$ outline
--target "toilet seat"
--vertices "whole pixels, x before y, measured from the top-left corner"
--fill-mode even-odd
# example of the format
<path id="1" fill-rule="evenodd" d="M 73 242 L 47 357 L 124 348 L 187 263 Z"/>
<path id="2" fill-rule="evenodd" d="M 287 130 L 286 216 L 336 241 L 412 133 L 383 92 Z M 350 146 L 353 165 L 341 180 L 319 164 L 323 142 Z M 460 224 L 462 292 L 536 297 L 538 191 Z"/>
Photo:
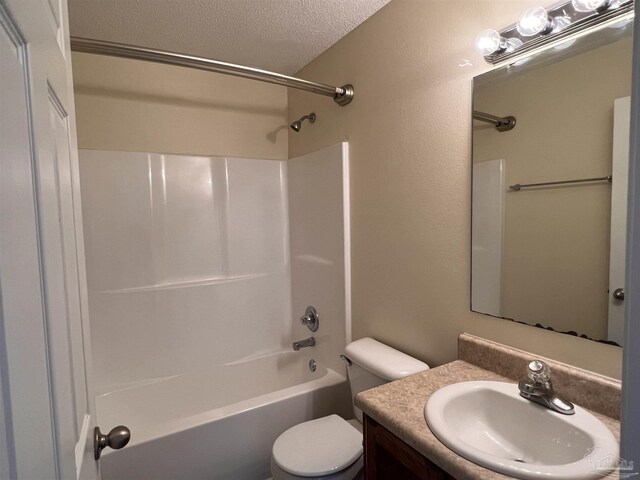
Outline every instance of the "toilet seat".
<path id="1" fill-rule="evenodd" d="M 304 477 L 316 477 L 334 474 L 348 468 L 360 458 L 363 452 L 362 435 L 357 429 L 348 422 L 337 415 L 329 416 L 295 425 L 280 435 L 273 445 L 272 452 L 272 460 L 281 469 L 289 474 Z"/>

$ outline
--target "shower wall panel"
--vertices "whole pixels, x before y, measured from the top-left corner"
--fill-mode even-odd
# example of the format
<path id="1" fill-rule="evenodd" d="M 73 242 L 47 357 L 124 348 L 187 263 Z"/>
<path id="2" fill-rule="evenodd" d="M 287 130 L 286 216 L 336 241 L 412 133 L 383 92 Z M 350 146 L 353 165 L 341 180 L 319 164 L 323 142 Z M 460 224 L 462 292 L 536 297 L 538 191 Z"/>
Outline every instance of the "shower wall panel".
<path id="1" fill-rule="evenodd" d="M 317 341 L 317 348 L 309 352 L 321 365 L 343 373 L 345 367 L 339 356 L 351 338 L 349 199 L 348 143 L 344 142 L 309 154 L 290 159 L 287 164 L 293 313 L 300 317 L 308 305 L 314 306 L 318 311 L 320 318 L 320 328 L 313 334 Z M 292 337 L 304 338 L 311 332 L 295 321 L 292 325 Z"/>
<path id="2" fill-rule="evenodd" d="M 95 379 L 98 394 L 141 384 L 199 369 L 236 362 L 288 348 L 291 319 L 286 183 L 286 163 L 278 161 L 87 150 L 80 150 L 80 159 Z"/>

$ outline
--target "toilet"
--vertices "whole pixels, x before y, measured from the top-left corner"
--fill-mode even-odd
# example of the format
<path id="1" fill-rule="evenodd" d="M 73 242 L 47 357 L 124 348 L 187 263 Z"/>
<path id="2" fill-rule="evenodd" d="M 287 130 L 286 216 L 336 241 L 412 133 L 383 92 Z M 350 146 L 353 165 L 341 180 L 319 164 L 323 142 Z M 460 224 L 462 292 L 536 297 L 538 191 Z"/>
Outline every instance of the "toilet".
<path id="1" fill-rule="evenodd" d="M 361 478 L 363 465 L 363 439 L 362 430 L 363 412 L 354 405 L 355 419 L 346 420 L 337 415 L 331 415 L 296 425 L 282 433 L 273 444 L 271 459 L 271 471 L 274 480 L 349 480 Z M 428 369 L 429 365 L 368 337 L 351 342 L 345 349 L 345 355 L 348 366 L 347 371 L 353 400 L 357 393 Z"/>

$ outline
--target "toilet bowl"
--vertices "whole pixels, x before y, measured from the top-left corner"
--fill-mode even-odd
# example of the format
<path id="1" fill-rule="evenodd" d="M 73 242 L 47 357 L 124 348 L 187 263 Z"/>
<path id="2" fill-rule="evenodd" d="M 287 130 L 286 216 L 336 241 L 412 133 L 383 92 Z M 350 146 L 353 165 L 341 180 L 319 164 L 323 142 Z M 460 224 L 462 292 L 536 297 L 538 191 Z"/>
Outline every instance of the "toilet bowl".
<path id="1" fill-rule="evenodd" d="M 271 467 L 274 480 L 310 479 L 350 480 L 356 478 L 362 467 L 362 455 L 363 451 L 361 430 L 356 427 L 360 425 L 356 420 L 347 421 L 337 415 L 331 415 L 299 424 L 282 433 L 273 445 Z"/>
<path id="2" fill-rule="evenodd" d="M 363 455 L 362 412 L 354 406 L 355 419 L 346 420 L 337 415 L 331 415 L 296 425 L 282 433 L 273 444 L 271 460 L 271 471 L 274 480 L 350 480 L 363 478 Z M 352 398 L 361 391 L 423 371 L 429 368 L 426 364 L 418 360 L 370 338 L 363 338 L 350 343 L 345 350 L 345 356 L 348 365 L 347 369 Z"/>

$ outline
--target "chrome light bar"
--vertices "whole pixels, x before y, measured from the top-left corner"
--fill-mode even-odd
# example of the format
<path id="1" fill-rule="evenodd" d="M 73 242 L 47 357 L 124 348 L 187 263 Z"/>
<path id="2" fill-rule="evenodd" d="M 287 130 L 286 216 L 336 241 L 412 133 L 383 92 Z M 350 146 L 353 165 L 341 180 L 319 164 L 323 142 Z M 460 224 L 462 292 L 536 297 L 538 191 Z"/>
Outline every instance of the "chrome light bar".
<path id="1" fill-rule="evenodd" d="M 538 48 L 546 44 L 558 41 L 605 22 L 612 22 L 619 17 L 626 15 L 632 16 L 634 9 L 634 0 L 569 0 L 546 9 L 537 7 L 527 10 L 518 22 L 498 32 L 490 29 L 482 32 L 476 41 L 476 46 L 482 51 L 487 62 L 493 64 L 497 64 Z"/>

